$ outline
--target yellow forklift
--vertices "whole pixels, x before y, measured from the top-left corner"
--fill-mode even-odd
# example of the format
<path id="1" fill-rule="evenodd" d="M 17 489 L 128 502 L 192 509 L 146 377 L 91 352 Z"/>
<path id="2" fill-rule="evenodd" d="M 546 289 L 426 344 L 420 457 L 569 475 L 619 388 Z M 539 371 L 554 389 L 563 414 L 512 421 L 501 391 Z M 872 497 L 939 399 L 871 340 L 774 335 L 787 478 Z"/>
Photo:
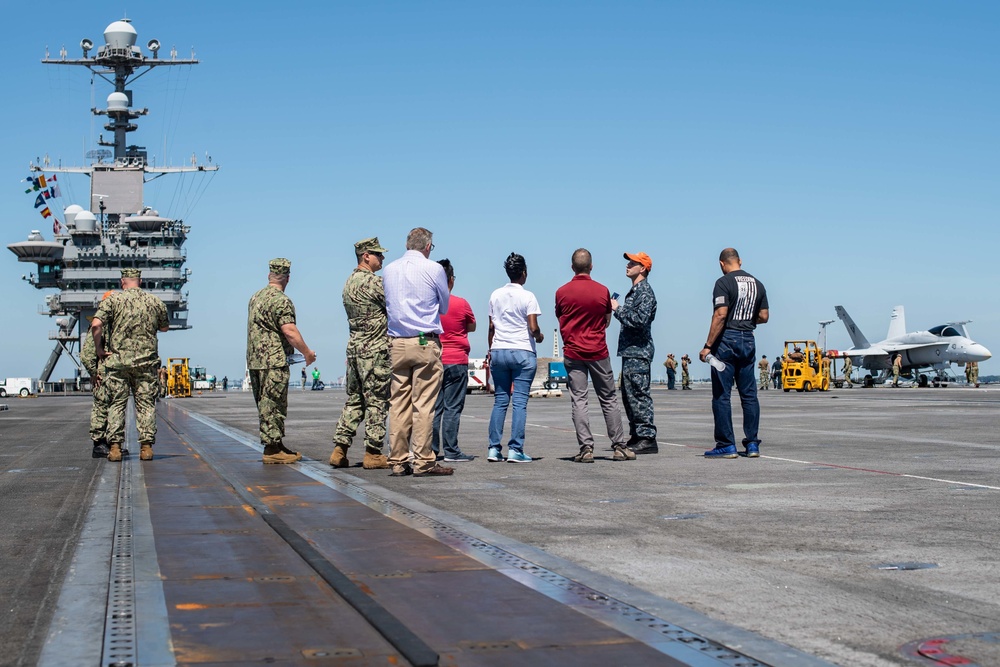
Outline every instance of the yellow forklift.
<path id="1" fill-rule="evenodd" d="M 176 398 L 183 397 L 190 397 L 192 388 L 190 375 L 189 362 L 189 358 L 169 358 L 167 364 L 168 377 L 167 386 L 167 393 L 171 396 Z"/>
<path id="2" fill-rule="evenodd" d="M 786 393 L 793 389 L 799 392 L 810 392 L 814 390 L 829 391 L 831 383 L 831 375 L 830 362 L 816 342 L 812 340 L 786 340 L 782 368 L 782 388 Z"/>

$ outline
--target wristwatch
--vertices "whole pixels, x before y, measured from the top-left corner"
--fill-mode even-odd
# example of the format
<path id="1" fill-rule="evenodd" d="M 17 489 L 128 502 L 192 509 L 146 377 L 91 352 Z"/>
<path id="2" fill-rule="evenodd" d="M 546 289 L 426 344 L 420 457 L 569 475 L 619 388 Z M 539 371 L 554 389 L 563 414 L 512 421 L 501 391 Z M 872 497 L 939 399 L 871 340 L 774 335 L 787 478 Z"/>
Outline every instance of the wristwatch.
<path id="1" fill-rule="evenodd" d="M 708 343 L 706 343 L 703 347 L 703 349 L 711 349 L 711 345 Z"/>

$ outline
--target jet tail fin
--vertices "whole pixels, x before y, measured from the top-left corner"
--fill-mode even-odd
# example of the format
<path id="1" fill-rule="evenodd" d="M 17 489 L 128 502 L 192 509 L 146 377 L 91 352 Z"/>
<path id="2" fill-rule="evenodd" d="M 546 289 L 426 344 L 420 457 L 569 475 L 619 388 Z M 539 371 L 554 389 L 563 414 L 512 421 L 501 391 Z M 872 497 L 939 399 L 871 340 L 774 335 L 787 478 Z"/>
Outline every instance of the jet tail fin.
<path id="1" fill-rule="evenodd" d="M 838 305 L 835 308 L 838 317 L 843 321 L 855 348 L 866 349 L 871 347 L 867 339 L 856 325 L 851 317 L 843 307 Z"/>
<path id="2" fill-rule="evenodd" d="M 893 308 L 890 318 L 890 322 L 887 336 L 887 340 L 900 337 L 906 334 L 905 317 L 904 306 L 899 305 Z"/>

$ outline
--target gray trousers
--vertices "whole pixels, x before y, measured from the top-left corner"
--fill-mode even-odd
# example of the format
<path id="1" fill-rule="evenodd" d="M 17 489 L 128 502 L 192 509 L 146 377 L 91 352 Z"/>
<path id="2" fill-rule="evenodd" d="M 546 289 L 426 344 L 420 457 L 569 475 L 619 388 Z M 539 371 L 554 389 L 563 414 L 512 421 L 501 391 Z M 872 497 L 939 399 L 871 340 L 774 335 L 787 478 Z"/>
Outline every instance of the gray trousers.
<path id="1" fill-rule="evenodd" d="M 626 441 L 610 357 L 595 361 L 584 361 L 565 358 L 565 365 L 568 376 L 568 385 L 571 397 L 572 418 L 579 447 L 594 447 L 594 441 L 589 422 L 588 393 L 588 373 L 592 381 L 593 386 L 604 416 L 608 435 L 613 445 L 625 445 Z"/>

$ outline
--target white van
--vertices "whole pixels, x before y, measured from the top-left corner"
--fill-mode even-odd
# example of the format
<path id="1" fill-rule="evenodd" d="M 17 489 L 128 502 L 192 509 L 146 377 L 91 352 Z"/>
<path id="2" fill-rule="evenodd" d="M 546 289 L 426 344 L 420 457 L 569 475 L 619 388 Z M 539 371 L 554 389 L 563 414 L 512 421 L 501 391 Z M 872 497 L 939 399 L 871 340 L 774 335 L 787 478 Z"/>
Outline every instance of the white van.
<path id="1" fill-rule="evenodd" d="M 0 382 L 0 398 L 10 395 L 19 395 L 23 398 L 37 393 L 38 389 L 38 380 L 31 378 L 8 378 Z"/>

